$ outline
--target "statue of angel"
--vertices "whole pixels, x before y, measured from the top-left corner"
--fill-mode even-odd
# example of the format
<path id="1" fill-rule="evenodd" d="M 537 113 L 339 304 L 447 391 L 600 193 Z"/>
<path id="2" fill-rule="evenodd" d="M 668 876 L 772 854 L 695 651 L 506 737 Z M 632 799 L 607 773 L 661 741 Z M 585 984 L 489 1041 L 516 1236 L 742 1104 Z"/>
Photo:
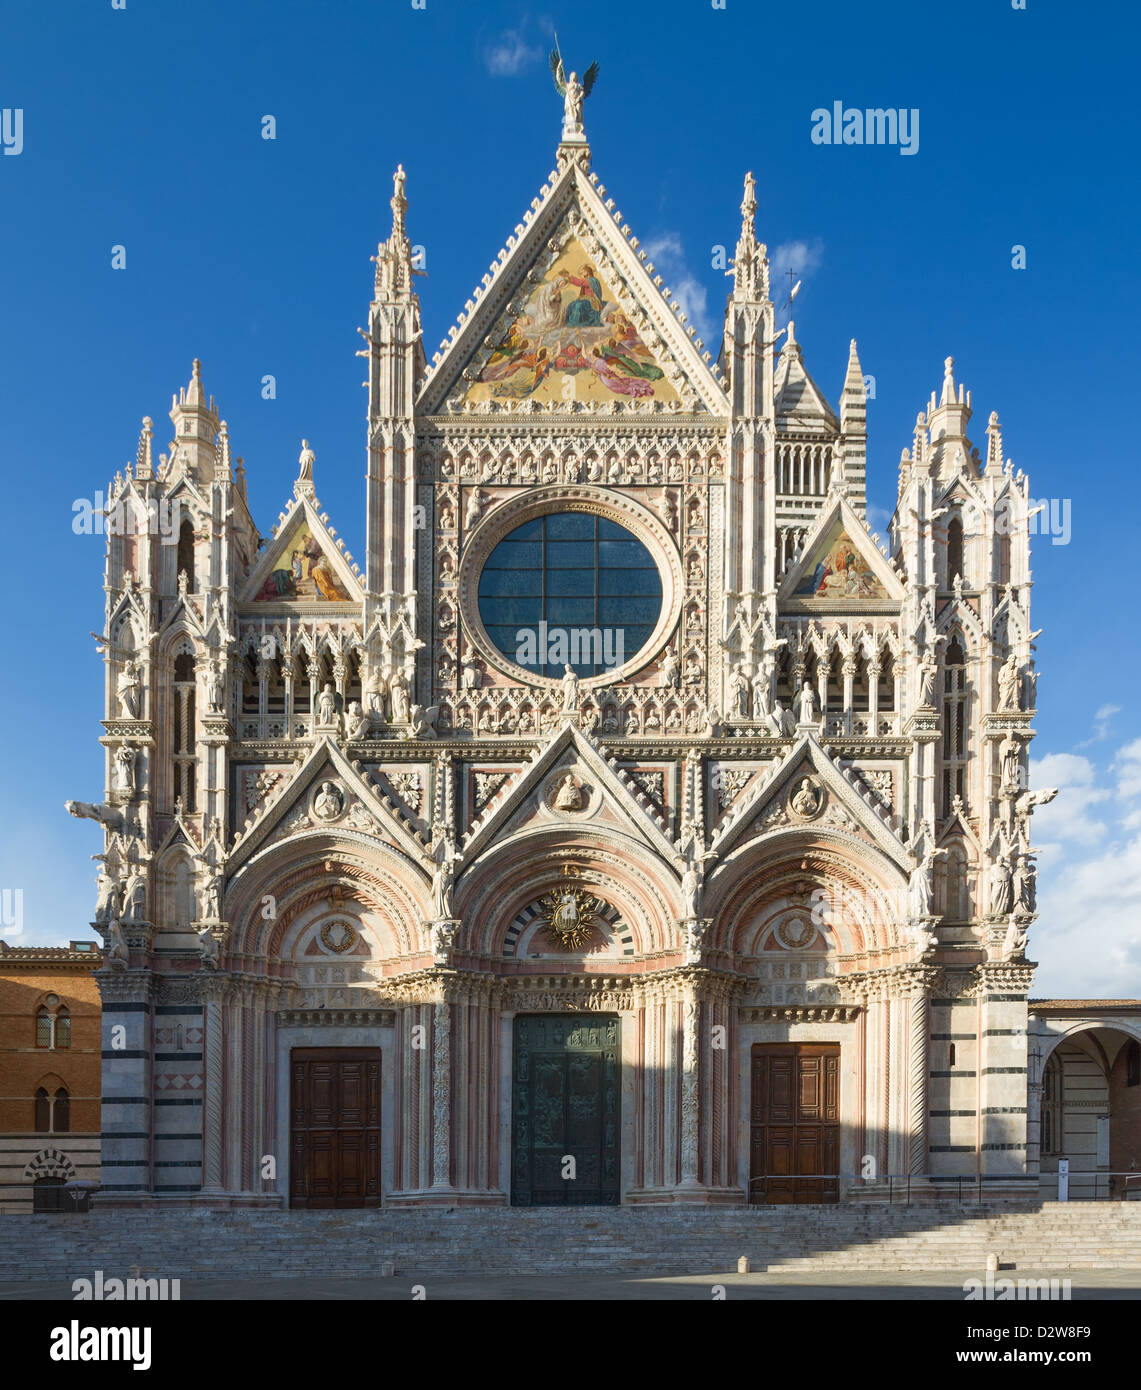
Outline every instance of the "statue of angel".
<path id="1" fill-rule="evenodd" d="M 580 83 L 576 71 L 566 76 L 561 56 L 557 48 L 550 52 L 549 61 L 556 91 L 564 98 L 563 140 L 583 138 L 583 105 L 586 98 L 590 95 L 598 75 L 599 65 L 595 60 L 585 72 Z"/>

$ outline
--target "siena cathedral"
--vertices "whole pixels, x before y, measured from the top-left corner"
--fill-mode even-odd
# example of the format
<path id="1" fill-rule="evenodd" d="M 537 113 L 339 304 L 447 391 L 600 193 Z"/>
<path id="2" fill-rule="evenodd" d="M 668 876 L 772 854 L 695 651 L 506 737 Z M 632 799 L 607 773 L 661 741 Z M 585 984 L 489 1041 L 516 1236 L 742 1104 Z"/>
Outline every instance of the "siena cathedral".
<path id="1" fill-rule="evenodd" d="M 104 800 L 67 806 L 103 827 L 94 924 L 104 941 L 103 1200 L 306 1207 L 836 1201 L 908 1181 L 914 1194 L 982 1172 L 995 1192 L 1023 1190 L 1037 1170 L 1037 1117 L 1028 1103 L 1028 931 L 1036 915 L 1034 862 L 1027 769 L 1035 702 L 1027 479 L 1005 460 L 998 416 L 991 412 L 980 449 L 968 438 L 972 404 L 949 359 L 898 460 L 898 506 L 883 538 L 866 523 L 866 387 L 853 340 L 835 407 L 810 375 L 792 323 L 778 332 L 752 176 L 746 178 L 721 344 L 706 349 L 592 169 L 573 73 L 556 164 L 430 361 L 424 352 L 404 170 L 396 171 L 390 235 L 379 246 L 363 348 L 368 367 L 366 556 L 357 565 L 319 502 L 316 452 L 304 440 L 291 496 L 267 539 L 258 532 L 239 459 L 197 363 L 171 407 L 174 441 L 155 461 L 152 420 L 144 418 L 136 459 L 110 484 L 106 571 Z"/>

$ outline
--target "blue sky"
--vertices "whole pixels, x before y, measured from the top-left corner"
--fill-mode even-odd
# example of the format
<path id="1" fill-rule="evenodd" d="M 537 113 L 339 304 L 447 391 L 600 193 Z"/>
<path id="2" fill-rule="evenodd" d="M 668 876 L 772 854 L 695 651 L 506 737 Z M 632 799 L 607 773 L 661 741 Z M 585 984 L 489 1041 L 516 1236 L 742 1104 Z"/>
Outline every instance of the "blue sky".
<path id="1" fill-rule="evenodd" d="M 355 329 L 366 317 L 376 242 L 388 232 L 392 169 L 405 164 L 411 239 L 425 247 L 428 275 L 420 284 L 427 348 L 432 352 L 552 167 L 562 111 L 545 66 L 553 26 L 572 67 L 599 60 L 602 74 L 585 110 L 596 172 L 667 278 L 715 340 L 729 281 L 712 266 L 714 247 L 735 243 L 744 170 L 757 175 L 758 231 L 777 263 L 803 278 L 795 314 L 808 368 L 835 401 L 852 335 L 877 391 L 869 406 L 869 494 L 878 526 L 894 503 L 897 457 L 949 354 L 973 395 L 978 444 L 990 409 L 1000 412 L 1008 455 L 1030 472 L 1033 496 L 1070 503 L 1069 543 L 1039 536 L 1034 555 L 1042 778 L 1065 790 L 1040 816 L 1042 915 L 1030 953 L 1043 963 L 1035 993 L 1141 996 L 1141 723 L 1135 698 L 1139 652 L 1127 578 L 1111 586 L 1106 557 L 1126 555 L 1139 448 L 1128 410 L 1138 383 L 1136 13 L 1124 6 L 1097 9 L 1095 24 L 1061 3 L 966 0 L 953 7 L 825 3 L 784 14 L 742 0 L 560 9 L 433 0 L 174 4 L 71 2 L 6 7 L 0 63 L 0 108 L 23 110 L 23 150 L 0 158 L 0 436 L 10 508 L 11 585 L 3 611 L 4 833 L 0 840 L 0 887 L 23 889 L 23 942 L 88 937 L 97 828 L 67 818 L 62 801 L 100 797 L 102 671 L 89 632 L 102 626 L 101 538 L 72 533 L 73 508 L 133 457 L 141 416 L 155 418 L 157 452 L 169 439 L 168 405 L 196 355 L 247 468 L 252 508 L 266 533 L 289 493 L 302 434 L 314 443 L 318 494 L 351 551 L 363 555 L 364 396 Z M 811 112 L 834 104 L 919 109 L 919 149 L 812 144 Z M 277 399 L 260 398 L 265 373 L 277 377 Z M 260 139 L 263 115 L 276 117 L 277 139 Z M 126 269 L 111 269 L 112 246 L 126 247 Z M 1011 269 L 1013 245 L 1026 247 L 1026 269 Z"/>

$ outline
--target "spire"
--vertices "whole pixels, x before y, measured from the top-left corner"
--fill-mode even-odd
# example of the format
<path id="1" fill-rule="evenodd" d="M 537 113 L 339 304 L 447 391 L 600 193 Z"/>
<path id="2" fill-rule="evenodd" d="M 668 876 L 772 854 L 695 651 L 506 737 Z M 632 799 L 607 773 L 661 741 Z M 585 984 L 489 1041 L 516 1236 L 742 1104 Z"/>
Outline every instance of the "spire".
<path id="1" fill-rule="evenodd" d="M 195 357 L 189 386 L 181 388 L 177 397 L 173 398 L 170 416 L 175 428 L 175 439 L 172 446 L 171 465 L 178 464 L 191 476 L 204 483 L 213 481 L 216 455 L 215 440 L 219 425 L 214 398 L 206 396 L 202 382 L 200 361 Z"/>
<path id="2" fill-rule="evenodd" d="M 405 219 L 408 203 L 404 192 L 406 180 L 406 175 L 401 163 L 394 175 L 394 193 L 390 203 L 393 215 L 392 239 L 404 239 L 406 235 Z"/>
<path id="3" fill-rule="evenodd" d="M 223 420 L 219 423 L 217 446 L 217 461 L 215 473 L 215 477 L 226 482 L 232 481 L 231 453 L 227 422 Z"/>
<path id="4" fill-rule="evenodd" d="M 850 340 L 849 355 L 846 374 L 841 398 L 850 397 L 864 399 L 865 395 L 863 375 L 858 355 L 856 339 Z"/>
<path id="5" fill-rule="evenodd" d="M 743 198 L 740 208 L 742 220 L 740 233 L 733 262 L 734 298 L 738 300 L 762 300 L 768 298 L 769 286 L 767 248 L 757 241 L 755 233 L 755 217 L 757 206 L 754 175 L 749 171 L 745 177 Z"/>
<path id="6" fill-rule="evenodd" d="M 239 456 L 236 460 L 235 473 L 235 486 L 238 493 L 242 497 L 243 501 L 248 501 L 246 476 L 243 457 Z"/>
<path id="7" fill-rule="evenodd" d="M 379 244 L 376 257 L 375 294 L 376 299 L 392 300 L 411 297 L 412 269 L 411 245 L 406 230 L 406 215 L 408 204 L 405 194 L 406 175 L 401 164 L 394 174 L 394 192 L 390 204 L 393 217 L 391 233 L 387 241 Z"/>
<path id="8" fill-rule="evenodd" d="M 154 478 L 153 449 L 152 445 L 153 437 L 153 421 L 149 416 L 142 419 L 142 427 L 139 438 L 136 460 L 136 477 L 142 481 Z"/>
<path id="9" fill-rule="evenodd" d="M 790 318 L 787 327 L 785 342 L 781 350 L 781 357 L 787 356 L 791 358 L 802 359 L 803 355 L 801 346 L 795 336 L 795 322 Z"/>
<path id="10" fill-rule="evenodd" d="M 998 476 L 1002 472 L 1003 458 L 1003 442 L 999 418 L 996 412 L 992 411 L 989 417 L 986 431 L 987 439 L 987 449 L 986 472 L 994 476 Z"/>

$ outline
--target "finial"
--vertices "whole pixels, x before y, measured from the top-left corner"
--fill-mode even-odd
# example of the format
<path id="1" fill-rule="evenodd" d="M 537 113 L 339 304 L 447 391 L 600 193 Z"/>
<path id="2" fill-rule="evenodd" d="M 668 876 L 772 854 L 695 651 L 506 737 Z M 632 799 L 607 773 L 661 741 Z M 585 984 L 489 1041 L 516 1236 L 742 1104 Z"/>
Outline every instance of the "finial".
<path id="1" fill-rule="evenodd" d="M 754 223 L 757 204 L 755 193 L 755 178 L 751 171 L 745 175 L 743 200 L 741 206 L 742 220 L 752 227 Z"/>
<path id="2" fill-rule="evenodd" d="M 405 214 L 408 206 L 405 190 L 406 175 L 401 163 L 394 174 L 394 192 L 390 204 L 393 215 L 392 237 L 390 241 L 390 246 L 400 244 L 406 235 L 405 224 Z"/>
<path id="3" fill-rule="evenodd" d="M 954 358 L 949 356 L 945 358 L 944 366 L 945 370 L 940 401 L 940 405 L 954 404 L 956 399 L 955 385 L 953 374 Z"/>
<path id="4" fill-rule="evenodd" d="M 148 479 L 154 477 L 153 458 L 153 420 L 149 417 L 143 417 L 142 427 L 139 438 L 136 461 L 136 476 L 141 479 Z"/>
<path id="5" fill-rule="evenodd" d="M 180 391 L 180 404 L 188 406 L 205 406 L 205 400 L 201 375 L 201 363 L 198 358 L 194 358 L 192 364 L 192 373 L 190 381 L 184 395 Z"/>

